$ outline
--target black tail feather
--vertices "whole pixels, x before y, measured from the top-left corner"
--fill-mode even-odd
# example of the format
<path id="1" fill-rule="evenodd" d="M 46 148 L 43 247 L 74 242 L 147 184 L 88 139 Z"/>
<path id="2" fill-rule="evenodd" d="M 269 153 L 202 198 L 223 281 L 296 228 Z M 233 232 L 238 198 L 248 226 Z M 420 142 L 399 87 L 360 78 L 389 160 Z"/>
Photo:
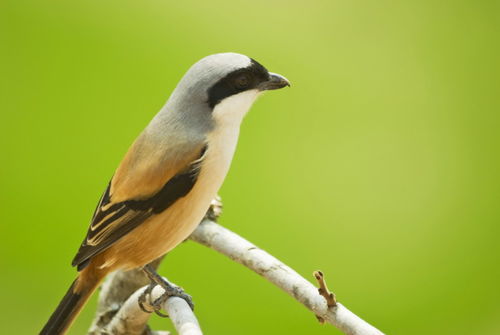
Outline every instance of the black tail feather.
<path id="1" fill-rule="evenodd" d="M 85 289 L 77 293 L 74 291 L 78 278 L 72 284 L 46 324 L 39 334 L 42 335 L 60 335 L 64 334 L 78 314 L 81 309 L 92 293 L 94 284 L 91 288 Z"/>

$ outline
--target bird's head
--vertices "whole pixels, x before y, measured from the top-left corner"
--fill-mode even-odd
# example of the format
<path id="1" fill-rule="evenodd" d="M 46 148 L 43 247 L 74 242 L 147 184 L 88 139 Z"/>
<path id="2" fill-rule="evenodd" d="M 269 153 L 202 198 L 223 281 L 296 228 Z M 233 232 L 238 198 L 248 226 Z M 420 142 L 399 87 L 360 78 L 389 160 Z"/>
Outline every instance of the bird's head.
<path id="1" fill-rule="evenodd" d="M 289 81 L 283 76 L 270 72 L 261 64 L 245 55 L 234 53 L 220 53 L 205 57 L 193 65 L 182 78 L 169 100 L 170 108 L 183 112 L 185 117 L 201 119 L 207 118 L 214 123 L 241 122 L 241 120 L 257 97 L 264 91 L 282 88 L 290 85 Z"/>

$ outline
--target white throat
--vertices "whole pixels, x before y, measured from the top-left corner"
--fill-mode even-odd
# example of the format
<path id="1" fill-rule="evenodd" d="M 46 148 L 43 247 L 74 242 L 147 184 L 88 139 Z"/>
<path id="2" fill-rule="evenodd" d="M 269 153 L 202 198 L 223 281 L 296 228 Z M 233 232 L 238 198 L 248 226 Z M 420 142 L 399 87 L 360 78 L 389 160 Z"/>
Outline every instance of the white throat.
<path id="1" fill-rule="evenodd" d="M 178 229 L 179 233 L 176 237 L 176 244 L 187 238 L 199 223 L 221 186 L 229 169 L 238 139 L 240 124 L 243 118 L 259 94 L 257 90 L 241 93 L 225 99 L 214 108 L 212 115 L 216 124 L 213 129 L 207 136 L 207 149 L 201 162 L 200 173 L 194 187 L 189 194 L 189 203 L 184 210 L 183 214 L 185 218 L 180 216 L 180 220 L 175 218 L 172 220 L 184 226 Z M 164 251 L 168 251 L 166 247 Z"/>
<path id="2" fill-rule="evenodd" d="M 216 106 L 212 112 L 215 123 L 214 129 L 208 135 L 207 141 L 208 145 L 208 149 L 202 170 L 212 169 L 211 178 L 217 186 L 214 191 L 217 192 L 230 166 L 238 140 L 241 121 L 249 109 L 260 93 L 258 90 L 250 90 L 232 96 L 225 99 Z"/>
<path id="3" fill-rule="evenodd" d="M 256 89 L 252 90 L 249 90 L 226 98 L 216 105 L 212 112 L 212 115 L 216 123 L 215 127 L 218 128 L 234 127 L 239 128 L 243 118 L 250 108 L 261 92 Z M 216 128 L 215 131 L 219 131 Z"/>

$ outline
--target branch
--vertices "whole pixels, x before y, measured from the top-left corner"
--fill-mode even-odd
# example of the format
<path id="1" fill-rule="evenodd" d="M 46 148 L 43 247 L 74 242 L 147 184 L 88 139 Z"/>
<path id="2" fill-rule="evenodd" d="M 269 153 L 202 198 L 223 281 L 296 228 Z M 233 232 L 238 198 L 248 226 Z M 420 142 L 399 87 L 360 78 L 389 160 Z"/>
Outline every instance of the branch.
<path id="1" fill-rule="evenodd" d="M 131 295 L 113 318 L 106 328 L 107 333 L 112 334 L 141 334 L 151 314 L 141 310 L 138 303 L 138 299 L 147 287 L 145 286 Z M 162 308 L 167 312 L 175 327 L 179 335 L 203 335 L 199 324 L 193 312 L 185 300 L 178 297 L 171 297 L 163 303 Z M 151 294 L 151 300 L 153 301 L 160 297 L 164 292 L 163 288 L 156 286 Z"/>
<path id="2" fill-rule="evenodd" d="M 121 307 L 131 294 L 142 287 L 148 284 L 149 280 L 142 270 L 138 269 L 128 271 L 117 271 L 113 273 L 105 280 L 100 289 L 98 303 L 98 307 L 91 326 L 87 335 L 102 335 L 109 334 L 104 331 L 115 315 L 119 312 Z M 146 326 L 147 319 L 142 326 L 137 326 L 135 330 L 129 332 L 132 335 L 150 335 L 151 333 Z"/>
<path id="3" fill-rule="evenodd" d="M 341 304 L 334 300 L 330 301 L 331 308 L 322 294 L 318 294 L 318 289 L 285 264 L 261 249 L 234 233 L 210 220 L 204 220 L 191 235 L 190 239 L 217 251 L 227 256 L 233 260 L 247 267 L 268 280 L 286 292 L 314 313 L 317 317 L 333 325 L 347 335 L 382 335 L 384 334 L 354 314 Z M 325 289 L 325 295 L 330 296 L 328 289 L 320 283 L 320 290 Z M 321 276 L 322 283 L 324 284 L 323 276 Z M 335 301 L 335 306 L 331 302 Z"/>
<path id="4" fill-rule="evenodd" d="M 147 325 L 151 314 L 145 312 L 139 307 L 138 299 L 147 287 L 149 280 L 140 269 L 129 271 L 117 271 L 108 277 L 102 286 L 99 298 L 99 306 L 88 335 L 165 335 L 169 332 L 151 331 Z M 190 307 L 183 299 L 176 297 L 170 297 L 161 307 L 167 312 L 179 335 L 200 335 L 202 334 L 199 324 Z M 161 287 L 156 286 L 151 294 L 151 301 L 157 299 L 164 291 Z M 161 258 L 151 264 L 155 267 L 159 265 Z M 145 302 L 145 308 L 154 309 Z"/>
<path id="5" fill-rule="evenodd" d="M 129 271 L 117 271 L 110 275 L 102 285 L 99 295 L 98 308 L 91 326 L 87 335 L 165 335 L 169 332 L 153 331 L 147 326 L 151 314 L 143 311 L 139 308 L 138 299 L 150 281 L 141 269 L 137 269 Z M 179 334 L 184 335 L 195 335 L 202 334 L 195 316 L 185 301 L 179 298 L 173 297 L 166 301 L 162 307 L 169 315 L 173 323 Z M 152 301 L 160 296 L 163 291 L 160 287 L 156 287 L 152 293 Z M 150 264 L 156 269 L 162 260 L 163 256 Z"/>
<path id="6" fill-rule="evenodd" d="M 98 307 L 91 325 L 89 329 L 88 335 L 105 335 L 109 334 L 104 331 L 113 318 L 131 294 L 142 287 L 150 283 L 150 281 L 141 269 L 136 269 L 129 271 L 116 271 L 109 276 L 101 286 L 98 301 Z M 153 334 L 150 329 L 146 326 L 147 319 L 142 326 L 141 331 L 130 332 L 131 335 L 149 335 Z M 159 258 L 150 264 L 156 269 L 164 257 Z"/>
<path id="7" fill-rule="evenodd" d="M 357 316 L 337 301 L 334 294 L 330 292 L 324 279 L 323 273 L 317 271 L 313 274 L 321 287 L 317 288 L 279 260 L 232 232 L 209 219 L 205 219 L 191 235 L 190 239 L 215 250 L 256 272 L 286 292 L 314 313 L 320 322 L 327 322 L 335 326 L 346 335 L 382 335 L 384 334 Z M 110 276 L 103 285 L 99 299 L 99 307 L 88 335 L 164 335 L 166 332 L 153 332 L 146 325 L 151 314 L 146 313 L 139 308 L 138 299 L 148 281 L 141 270 L 134 270 L 126 272 L 119 271 Z M 166 301 L 162 307 L 170 316 L 179 334 L 184 335 L 202 335 L 201 331 L 197 320 L 186 302 L 180 298 L 172 297 Z M 161 287 L 155 287 L 152 299 L 156 299 L 162 292 Z M 161 260 L 155 261 L 156 267 Z"/>

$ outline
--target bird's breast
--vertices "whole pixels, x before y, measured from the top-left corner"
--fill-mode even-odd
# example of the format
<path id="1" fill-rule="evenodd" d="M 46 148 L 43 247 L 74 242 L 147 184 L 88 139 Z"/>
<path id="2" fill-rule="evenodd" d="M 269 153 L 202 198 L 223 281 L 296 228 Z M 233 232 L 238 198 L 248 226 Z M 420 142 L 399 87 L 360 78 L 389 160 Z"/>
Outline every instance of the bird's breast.
<path id="1" fill-rule="evenodd" d="M 206 135 L 206 143 L 207 147 L 199 166 L 200 170 L 194 186 L 187 195 L 178 199 L 164 211 L 153 216 L 134 230 L 134 234 L 127 234 L 106 252 L 104 266 L 114 266 L 118 268 L 132 268 L 144 265 L 170 251 L 189 236 L 201 221 L 222 184 L 229 169 L 234 154 L 238 139 L 241 121 L 259 92 L 249 91 L 226 99 L 214 108 L 212 115 L 216 126 Z M 122 259 L 122 255 L 127 255 L 127 260 Z"/>

